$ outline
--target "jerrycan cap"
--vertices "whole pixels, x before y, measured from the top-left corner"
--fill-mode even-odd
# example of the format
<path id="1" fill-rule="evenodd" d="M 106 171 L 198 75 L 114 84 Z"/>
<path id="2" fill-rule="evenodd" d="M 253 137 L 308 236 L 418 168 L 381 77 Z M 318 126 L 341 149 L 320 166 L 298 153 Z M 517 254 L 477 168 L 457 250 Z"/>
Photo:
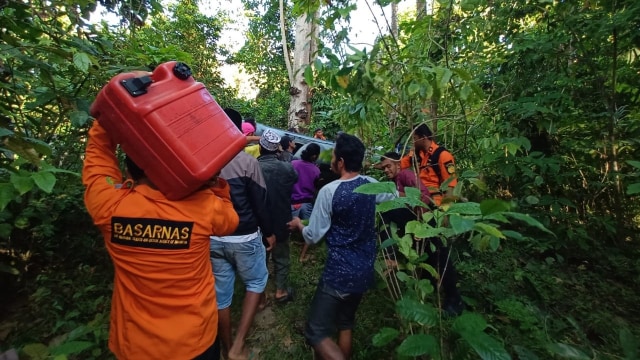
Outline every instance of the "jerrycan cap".
<path id="1" fill-rule="evenodd" d="M 177 62 L 173 68 L 173 72 L 176 77 L 181 80 L 187 80 L 192 74 L 190 67 L 184 63 L 180 62 Z"/>

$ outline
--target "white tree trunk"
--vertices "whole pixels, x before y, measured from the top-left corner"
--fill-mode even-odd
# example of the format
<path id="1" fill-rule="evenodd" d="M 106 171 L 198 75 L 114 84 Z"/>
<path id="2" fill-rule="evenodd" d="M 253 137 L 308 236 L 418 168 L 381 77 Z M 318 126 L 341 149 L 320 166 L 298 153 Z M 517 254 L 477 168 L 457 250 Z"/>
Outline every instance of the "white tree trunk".
<path id="1" fill-rule="evenodd" d="M 284 11 L 284 0 L 279 0 L 280 24 L 281 35 L 283 50 L 284 58 L 289 80 L 290 86 L 293 86 L 294 79 L 293 78 L 293 71 L 291 65 L 291 59 L 290 54 L 288 48 L 286 34 L 286 21 L 287 17 Z"/>
<path id="2" fill-rule="evenodd" d="M 391 33 L 395 40 L 397 41 L 398 37 L 398 4 L 394 2 L 394 3 L 391 4 Z"/>
<path id="3" fill-rule="evenodd" d="M 309 101 L 310 94 L 310 90 L 309 86 L 304 79 L 304 69 L 315 60 L 317 49 L 316 38 L 317 40 L 317 28 L 311 19 L 308 18 L 307 14 L 302 14 L 296 21 L 295 35 L 296 34 L 294 54 L 293 75 L 293 82 L 290 88 L 290 93 L 291 99 L 288 114 L 288 126 L 299 131 L 305 129 L 310 120 L 311 108 Z"/>

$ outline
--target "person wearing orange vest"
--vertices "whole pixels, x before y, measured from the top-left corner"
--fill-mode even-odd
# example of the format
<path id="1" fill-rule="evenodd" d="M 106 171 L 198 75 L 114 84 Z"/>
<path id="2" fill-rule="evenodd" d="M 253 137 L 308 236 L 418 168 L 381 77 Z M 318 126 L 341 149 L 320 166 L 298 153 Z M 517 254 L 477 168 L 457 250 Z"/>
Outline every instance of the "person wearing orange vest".
<path id="1" fill-rule="evenodd" d="M 453 155 L 447 150 L 439 146 L 433 139 L 433 135 L 427 124 L 422 124 L 414 127 L 413 136 L 414 150 L 401 159 L 401 169 L 407 169 L 413 167 L 417 168 L 422 182 L 430 192 L 434 203 L 438 206 L 442 203 L 442 199 L 451 193 L 457 182 L 455 171 L 455 161 Z M 451 177 L 453 177 L 448 184 L 447 190 L 442 190 L 441 185 Z M 432 159 L 432 155 L 437 152 L 437 162 L 431 163 Z"/>
<path id="2" fill-rule="evenodd" d="M 455 160 L 450 152 L 437 144 L 433 139 L 433 134 L 427 124 L 420 124 L 414 128 L 413 133 L 414 152 L 401 159 L 401 169 L 411 168 L 418 169 L 420 179 L 430 192 L 434 204 L 439 207 L 445 198 L 452 195 L 453 189 L 457 183 L 455 168 Z M 465 306 L 457 287 L 458 274 L 453 261 L 449 261 L 449 251 L 448 246 L 444 246 L 439 238 L 430 238 L 431 243 L 435 246 L 435 251 L 429 250 L 429 257 L 428 261 L 440 274 L 444 292 L 443 310 L 450 316 L 457 316 L 464 310 Z M 435 288 L 436 281 L 427 273 Z M 446 189 L 441 189 L 443 183 L 448 182 Z"/>
<path id="3" fill-rule="evenodd" d="M 115 273 L 111 309 L 109 347 L 117 359 L 220 359 L 220 349 L 217 337 L 218 314 L 212 269 L 209 254 L 210 234 L 228 235 L 238 227 L 239 219 L 230 200 L 229 186 L 225 180 L 214 177 L 209 183 L 185 198 L 174 201 L 169 200 L 159 191 L 134 162 L 127 158 L 127 172 L 130 178 L 124 182 L 115 153 L 116 145 L 97 119 L 90 130 L 81 179 L 86 188 L 84 197 L 85 205 L 95 224 L 102 232 L 106 246 L 114 265 Z"/>

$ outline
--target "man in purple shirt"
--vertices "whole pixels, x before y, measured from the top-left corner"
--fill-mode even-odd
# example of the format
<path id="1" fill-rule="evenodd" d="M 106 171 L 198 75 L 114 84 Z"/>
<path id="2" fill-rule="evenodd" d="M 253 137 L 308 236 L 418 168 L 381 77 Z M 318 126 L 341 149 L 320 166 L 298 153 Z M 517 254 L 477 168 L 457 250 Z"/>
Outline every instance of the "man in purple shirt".
<path id="1" fill-rule="evenodd" d="M 296 216 L 302 219 L 309 219 L 313 208 L 313 204 L 316 193 L 316 182 L 320 175 L 320 171 L 315 163 L 320 153 L 320 149 L 319 144 L 311 143 L 301 152 L 301 160 L 293 160 L 292 165 L 298 175 L 298 181 L 294 184 L 291 197 L 292 211 L 292 216 Z"/>

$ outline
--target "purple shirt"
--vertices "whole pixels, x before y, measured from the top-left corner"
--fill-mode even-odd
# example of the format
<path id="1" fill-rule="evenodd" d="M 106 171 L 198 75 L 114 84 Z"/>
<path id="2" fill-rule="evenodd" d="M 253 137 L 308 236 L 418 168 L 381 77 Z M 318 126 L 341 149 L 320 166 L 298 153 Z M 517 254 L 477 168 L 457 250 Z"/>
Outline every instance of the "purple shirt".
<path id="1" fill-rule="evenodd" d="M 307 203 L 313 202 L 316 193 L 315 182 L 318 178 L 320 174 L 319 168 L 313 163 L 302 160 L 293 160 L 291 164 L 298 174 L 298 180 L 293 187 L 292 196 L 291 198 L 292 204 Z"/>
<path id="2" fill-rule="evenodd" d="M 416 173 L 408 169 L 404 169 L 399 172 L 394 180 L 395 181 L 398 192 L 405 193 L 405 187 L 410 187 L 419 188 L 421 192 L 421 201 L 428 205 L 431 203 L 430 196 L 431 196 L 430 192 L 426 186 L 421 182 L 423 181 L 418 181 Z"/>

